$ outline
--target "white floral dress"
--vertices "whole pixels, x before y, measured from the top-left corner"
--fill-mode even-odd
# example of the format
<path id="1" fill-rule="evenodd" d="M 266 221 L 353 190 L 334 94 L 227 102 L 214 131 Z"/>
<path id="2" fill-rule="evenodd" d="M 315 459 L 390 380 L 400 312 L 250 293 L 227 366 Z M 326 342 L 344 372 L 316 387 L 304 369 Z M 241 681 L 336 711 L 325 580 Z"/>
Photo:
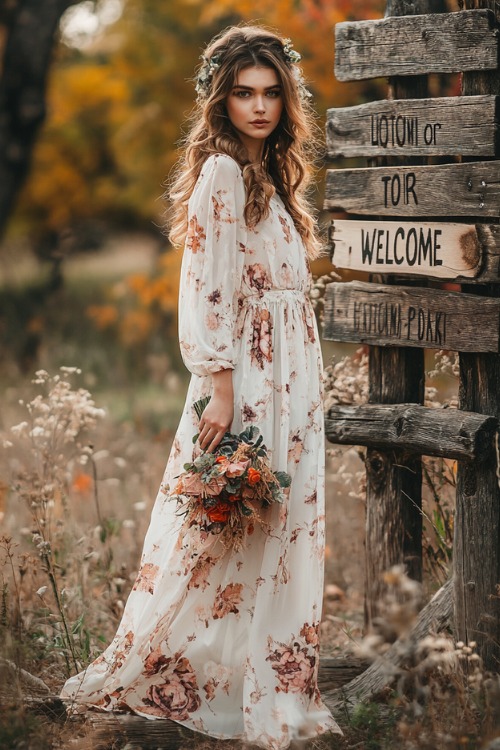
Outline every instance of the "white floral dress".
<path id="1" fill-rule="evenodd" d="M 280 197 L 272 197 L 269 216 L 251 230 L 244 223 L 245 192 L 240 166 L 227 155 L 219 154 L 207 158 L 189 204 L 189 226 L 182 266 L 179 299 L 179 335 L 182 358 L 192 374 L 185 405 L 146 536 L 140 569 L 113 643 L 84 672 L 67 680 L 61 696 L 108 710 L 129 710 L 152 719 L 168 718 L 213 737 L 241 739 L 270 750 L 286 749 L 292 740 L 341 731 L 321 699 L 317 686 L 319 659 L 318 637 L 322 603 L 324 548 L 324 429 L 322 359 L 315 316 L 307 292 L 311 279 L 303 243 Z M 288 471 L 293 479 L 284 504 L 267 508 L 267 527 L 248 525 L 242 550 L 224 551 L 216 534 L 184 527 L 171 494 L 177 477 L 200 448 L 191 441 L 198 429 L 192 402 L 211 392 L 211 372 L 232 368 L 235 399 L 232 433 L 256 424 L 262 433 L 274 470 Z"/>

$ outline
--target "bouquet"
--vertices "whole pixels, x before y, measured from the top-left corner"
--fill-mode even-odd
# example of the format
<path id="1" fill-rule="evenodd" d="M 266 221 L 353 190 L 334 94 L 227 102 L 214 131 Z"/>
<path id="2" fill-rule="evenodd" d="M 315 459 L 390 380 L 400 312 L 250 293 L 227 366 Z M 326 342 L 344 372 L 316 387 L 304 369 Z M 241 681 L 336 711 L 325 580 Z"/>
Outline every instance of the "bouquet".
<path id="1" fill-rule="evenodd" d="M 173 496 L 177 501 L 180 514 L 185 516 L 185 523 L 189 526 L 199 526 L 202 530 L 221 535 L 221 540 L 225 547 L 240 548 L 243 539 L 245 520 L 250 528 L 254 522 L 264 523 L 259 511 L 275 502 L 283 502 L 283 489 L 291 485 L 291 476 L 285 472 L 271 470 L 262 436 L 258 428 L 252 425 L 237 435 L 227 431 L 213 453 L 203 452 L 190 463 L 184 464 L 184 472 L 176 477 L 177 481 Z M 193 407 L 199 420 L 210 399 L 209 395 L 194 403 Z M 193 436 L 193 444 L 198 439 L 199 433 Z"/>

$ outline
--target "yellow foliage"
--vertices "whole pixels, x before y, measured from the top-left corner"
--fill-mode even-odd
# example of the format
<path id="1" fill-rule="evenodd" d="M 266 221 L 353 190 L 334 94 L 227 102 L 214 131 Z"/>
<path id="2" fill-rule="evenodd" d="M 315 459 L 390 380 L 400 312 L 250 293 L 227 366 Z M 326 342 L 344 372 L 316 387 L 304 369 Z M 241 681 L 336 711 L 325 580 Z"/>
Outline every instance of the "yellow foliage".
<path id="1" fill-rule="evenodd" d="M 17 226 L 29 226 L 32 233 L 58 232 L 94 218 L 107 222 L 161 223 L 163 183 L 174 161 L 182 124 L 193 103 L 195 92 L 191 79 L 203 48 L 213 35 L 229 23 L 259 21 L 292 38 L 294 46 L 303 56 L 303 68 L 315 97 L 314 102 L 321 119 L 328 107 L 350 105 L 385 94 L 385 86 L 377 93 L 377 82 L 339 83 L 334 76 L 334 26 L 338 21 L 381 17 L 385 4 L 381 0 L 268 0 L 214 0 L 126 0 L 123 16 L 106 30 L 93 48 L 80 53 L 60 46 L 49 80 L 48 116 L 34 152 L 32 175 L 21 195 L 15 217 Z M 150 290 L 154 297 L 163 293 Z"/>
<path id="2" fill-rule="evenodd" d="M 100 330 L 114 328 L 122 344 L 127 348 L 146 343 L 149 338 L 159 333 L 163 336 L 169 331 L 174 335 L 177 321 L 178 290 L 182 253 L 170 250 L 159 257 L 156 270 L 150 275 L 142 273 L 134 273 L 109 288 L 107 297 L 113 301 L 108 304 L 90 306 L 86 313 Z"/>
<path id="3" fill-rule="evenodd" d="M 154 323 L 154 317 L 148 310 L 142 309 L 134 309 L 126 312 L 123 318 L 120 322 L 120 338 L 125 346 L 133 346 L 145 342 L 152 332 Z"/>

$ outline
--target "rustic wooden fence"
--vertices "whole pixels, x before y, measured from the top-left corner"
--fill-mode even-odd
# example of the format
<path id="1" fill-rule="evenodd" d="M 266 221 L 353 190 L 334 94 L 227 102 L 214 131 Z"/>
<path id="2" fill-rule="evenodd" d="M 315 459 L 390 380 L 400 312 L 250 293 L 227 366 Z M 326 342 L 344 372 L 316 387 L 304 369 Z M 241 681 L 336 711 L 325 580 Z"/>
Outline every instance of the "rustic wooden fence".
<path id="1" fill-rule="evenodd" d="M 487 668 L 500 669 L 500 498 L 496 439 L 500 414 L 500 152 L 498 120 L 500 86 L 498 18 L 488 2 L 467 2 L 458 12 L 447 12 L 440 0 L 390 0 L 383 20 L 336 24 L 335 73 L 341 81 L 389 77 L 388 100 L 328 111 L 327 142 L 329 158 L 366 157 L 367 167 L 330 169 L 327 174 L 325 208 L 345 210 L 349 218 L 331 221 L 332 261 L 336 267 L 370 272 L 370 282 L 332 283 L 325 294 L 325 339 L 369 344 L 369 404 L 358 407 L 332 407 L 326 417 L 327 438 L 332 442 L 367 446 L 366 581 L 366 621 L 376 614 L 382 572 L 392 565 L 404 562 L 411 577 L 422 579 L 421 455 L 458 458 L 454 548 L 454 627 L 460 640 L 476 641 Z M 459 409 L 430 409 L 423 406 L 425 348 L 458 350 L 460 362 Z M 461 72 L 461 96 L 429 98 L 429 75 Z M 439 288 L 442 281 L 461 285 L 455 292 Z"/>

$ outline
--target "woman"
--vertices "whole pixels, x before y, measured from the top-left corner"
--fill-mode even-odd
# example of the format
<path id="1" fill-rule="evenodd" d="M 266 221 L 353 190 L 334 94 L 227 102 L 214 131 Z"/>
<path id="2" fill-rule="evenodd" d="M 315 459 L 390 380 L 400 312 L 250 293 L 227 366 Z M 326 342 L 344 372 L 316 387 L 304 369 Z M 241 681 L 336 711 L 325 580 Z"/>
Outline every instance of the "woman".
<path id="1" fill-rule="evenodd" d="M 139 573 L 114 641 L 85 672 L 67 681 L 61 695 L 78 703 L 91 704 L 107 710 L 129 710 L 150 718 L 168 718 L 213 737 L 241 739 L 255 746 L 277 750 L 287 748 L 292 740 L 341 731 L 320 699 L 317 683 L 324 547 L 324 418 L 322 402 L 322 362 L 316 322 L 307 292 L 310 281 L 308 259 L 319 255 L 314 223 L 303 195 L 310 171 L 306 145 L 311 139 L 311 118 L 295 52 L 289 42 L 257 26 L 231 27 L 207 48 L 197 77 L 198 109 L 170 195 L 174 207 L 171 240 L 185 244 L 179 298 L 179 332 L 182 357 L 192 375 L 186 401 L 147 534 Z M 215 534 L 183 525 L 172 496 L 176 478 L 196 452 L 215 450 L 226 430 L 238 433 L 249 425 L 256 425 L 262 433 L 273 470 L 287 471 L 293 479 L 283 504 L 273 504 L 267 511 L 266 526 L 248 524 L 242 549 L 229 551 Z M 207 394 L 212 396 L 199 421 L 191 405 Z M 192 437 L 198 431 L 198 445 L 193 448 Z"/>

